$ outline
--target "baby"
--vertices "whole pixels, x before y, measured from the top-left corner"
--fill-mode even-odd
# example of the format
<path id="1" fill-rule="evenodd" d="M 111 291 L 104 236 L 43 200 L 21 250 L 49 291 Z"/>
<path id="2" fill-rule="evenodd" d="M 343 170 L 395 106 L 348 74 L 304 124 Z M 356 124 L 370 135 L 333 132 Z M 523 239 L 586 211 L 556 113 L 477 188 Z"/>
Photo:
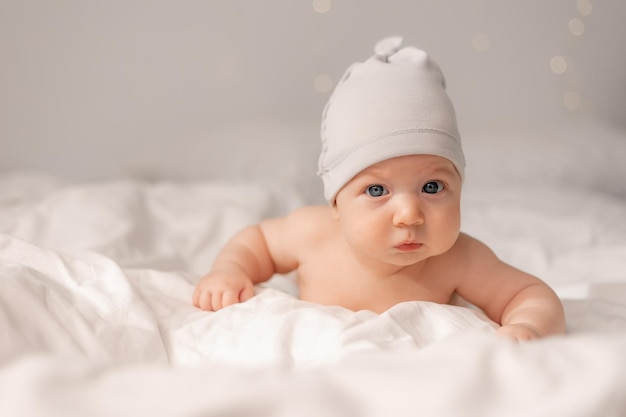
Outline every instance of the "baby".
<path id="1" fill-rule="evenodd" d="M 453 107 L 445 91 L 444 78 L 438 66 L 425 52 L 412 47 L 400 48 L 402 38 L 389 38 L 377 43 L 375 56 L 351 66 L 338 84 L 325 109 L 322 124 L 322 151 L 319 160 L 319 171 L 329 206 L 303 207 L 283 218 L 269 219 L 240 231 L 217 256 L 210 273 L 199 281 L 193 295 L 193 303 L 202 309 L 215 311 L 254 296 L 254 284 L 269 280 L 273 274 L 297 271 L 300 299 L 316 303 L 341 306 L 356 311 L 365 309 L 380 313 L 401 302 L 417 300 L 448 304 L 456 294 L 480 308 L 494 321 L 500 324 L 499 333 L 518 340 L 527 340 L 564 332 L 565 321 L 562 305 L 555 294 L 544 282 L 499 260 L 487 246 L 460 231 L 460 204 L 465 162 Z"/>

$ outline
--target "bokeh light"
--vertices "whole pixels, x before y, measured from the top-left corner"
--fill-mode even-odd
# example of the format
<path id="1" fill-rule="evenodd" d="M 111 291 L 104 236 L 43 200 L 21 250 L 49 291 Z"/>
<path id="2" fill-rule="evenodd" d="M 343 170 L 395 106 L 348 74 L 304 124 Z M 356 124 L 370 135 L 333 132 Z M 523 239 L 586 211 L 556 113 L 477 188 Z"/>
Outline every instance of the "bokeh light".
<path id="1" fill-rule="evenodd" d="M 582 20 L 578 18 L 574 18 L 569 21 L 569 22 L 568 26 L 571 33 L 577 36 L 581 36 L 584 32 L 585 28 L 584 24 Z"/>
<path id="2" fill-rule="evenodd" d="M 568 66 L 566 60 L 563 56 L 557 55 L 558 56 L 553 56 L 550 60 L 550 67 L 552 71 L 556 74 L 562 74 L 566 72 Z"/>
<path id="3" fill-rule="evenodd" d="M 331 0 L 313 0 L 312 5 L 314 10 L 318 13 L 324 13 L 328 12 L 331 8 Z"/>
<path id="4" fill-rule="evenodd" d="M 328 74 L 320 73 L 315 77 L 313 85 L 315 90 L 320 93 L 326 93 L 330 91 L 333 87 L 333 80 Z"/>
<path id="5" fill-rule="evenodd" d="M 577 8 L 579 13 L 584 16 L 588 16 L 592 13 L 593 7 L 590 1 L 588 0 L 578 0 L 577 4 Z"/>

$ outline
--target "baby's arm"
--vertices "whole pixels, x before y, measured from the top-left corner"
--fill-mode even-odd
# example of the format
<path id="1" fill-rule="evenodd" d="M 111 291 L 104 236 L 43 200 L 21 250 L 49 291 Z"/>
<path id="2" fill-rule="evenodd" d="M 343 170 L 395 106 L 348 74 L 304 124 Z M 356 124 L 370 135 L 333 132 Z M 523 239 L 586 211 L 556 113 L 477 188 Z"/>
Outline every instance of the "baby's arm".
<path id="1" fill-rule="evenodd" d="M 297 268 L 298 264 L 297 256 L 298 248 L 302 247 L 301 241 L 307 241 L 307 229 L 318 223 L 310 216 L 317 210 L 309 208 L 301 208 L 284 217 L 264 220 L 259 224 L 245 228 L 232 238 L 218 255 L 213 264 L 211 271 L 197 283 L 193 296 L 193 304 L 202 309 L 215 311 L 227 306 L 245 301 L 254 295 L 254 284 L 266 281 L 276 273 L 286 273 Z"/>
<path id="2" fill-rule="evenodd" d="M 498 329 L 497 333 L 519 340 L 528 340 L 554 334 L 562 334 L 565 330 L 565 321 L 563 308 L 559 299 L 548 286 L 541 282 L 536 284 L 531 284 L 517 293 L 508 303 L 501 316 L 502 326 Z"/>
<path id="3" fill-rule="evenodd" d="M 483 244 L 462 234 L 462 252 L 467 258 L 467 275 L 457 290 L 460 295 L 484 310 L 491 319 L 501 324 L 498 333 L 519 340 L 528 340 L 555 334 L 563 334 L 565 329 L 565 318 L 562 304 L 553 290 L 542 281 L 499 260 L 493 252 Z"/>
<path id="4" fill-rule="evenodd" d="M 229 241 L 218 255 L 209 274 L 202 278 L 198 283 L 193 294 L 193 304 L 201 309 L 215 311 L 232 304 L 245 301 L 254 295 L 254 284 L 268 280 L 274 274 L 275 270 L 267 245 L 263 231 L 260 225 L 256 225 L 245 228 L 238 233 Z"/>

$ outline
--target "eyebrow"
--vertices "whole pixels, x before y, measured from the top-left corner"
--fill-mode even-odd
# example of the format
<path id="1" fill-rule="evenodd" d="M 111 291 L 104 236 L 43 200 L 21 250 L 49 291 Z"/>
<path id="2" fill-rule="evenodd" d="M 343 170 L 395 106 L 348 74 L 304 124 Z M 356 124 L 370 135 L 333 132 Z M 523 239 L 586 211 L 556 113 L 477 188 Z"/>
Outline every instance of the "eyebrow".
<path id="1" fill-rule="evenodd" d="M 451 162 L 446 163 L 442 162 L 436 162 L 419 170 L 420 172 L 424 172 L 430 175 L 455 175 L 453 174 L 460 175 L 457 170 Z M 365 175 L 371 175 L 376 177 L 382 177 L 386 169 L 381 167 L 371 166 L 362 172 Z"/>
<path id="2" fill-rule="evenodd" d="M 438 166 L 431 170 L 425 170 L 425 171 L 430 173 L 431 174 L 441 174 L 439 173 L 446 174 L 457 174 L 458 176 L 458 172 L 456 168 L 452 165 L 453 166 L 449 166 L 445 165 L 447 166 Z"/>

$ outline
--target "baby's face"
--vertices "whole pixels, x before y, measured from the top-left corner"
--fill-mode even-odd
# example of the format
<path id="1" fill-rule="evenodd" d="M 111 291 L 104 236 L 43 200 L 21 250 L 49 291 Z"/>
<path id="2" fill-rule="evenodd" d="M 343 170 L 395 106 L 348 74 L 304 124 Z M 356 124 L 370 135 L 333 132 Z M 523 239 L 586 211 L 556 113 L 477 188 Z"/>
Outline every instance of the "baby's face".
<path id="1" fill-rule="evenodd" d="M 407 266 L 443 253 L 450 249 L 457 240 L 460 230 L 461 179 L 453 164 L 445 158 L 432 155 L 409 155 L 386 160 L 371 166 L 362 171 L 340 190 L 336 199 L 335 209 L 345 238 L 357 255 L 364 260 L 398 266 Z"/>

